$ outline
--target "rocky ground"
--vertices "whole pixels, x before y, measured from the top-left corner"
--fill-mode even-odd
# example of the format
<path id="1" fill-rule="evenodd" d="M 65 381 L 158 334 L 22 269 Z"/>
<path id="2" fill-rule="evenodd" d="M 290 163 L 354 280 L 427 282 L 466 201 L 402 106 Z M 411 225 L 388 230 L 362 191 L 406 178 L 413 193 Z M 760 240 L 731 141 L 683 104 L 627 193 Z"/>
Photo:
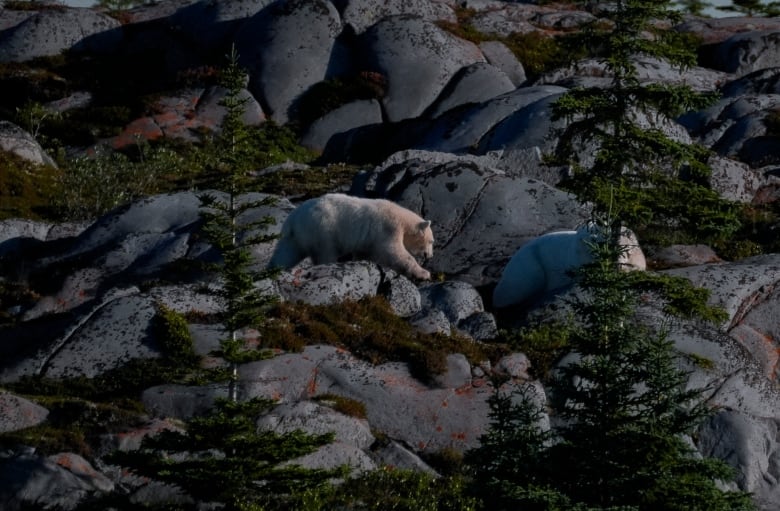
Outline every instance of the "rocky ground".
<path id="1" fill-rule="evenodd" d="M 300 143 L 321 154 L 322 163 L 347 162 L 362 168 L 346 191 L 361 196 L 387 197 L 431 220 L 437 243 L 428 268 L 441 279 L 417 283 L 366 261 L 300 268 L 257 286 L 284 301 L 319 305 L 384 295 L 396 315 L 423 332 L 465 337 L 476 343 L 495 339 L 499 327 L 487 292 L 516 248 L 548 231 L 574 228 L 588 218 L 588 210 L 556 186 L 565 170 L 542 165 L 542 154 L 552 147 L 550 103 L 573 86 L 606 84 L 604 66 L 595 61 L 531 76 L 505 43 L 506 34 L 563 32 L 593 17 L 589 13 L 566 8 L 484 0 L 461 2 L 412 0 L 170 1 L 129 10 L 118 20 L 98 10 L 62 8 L 0 11 L 0 63 L 10 65 L 66 51 L 128 60 L 155 56 L 153 81 L 214 63 L 208 57 L 234 43 L 249 72 L 247 124 L 302 122 Z M 1 278 L 42 283 L 39 293 L 6 307 L 14 322 L 0 330 L 0 384 L 9 385 L 30 376 L 95 378 L 134 359 L 155 359 L 163 353 L 152 323 L 160 303 L 187 316 L 196 349 L 211 365 L 222 334 L 217 325 L 196 321 L 215 312 L 217 305 L 204 277 L 177 270 L 187 261 L 208 260 L 214 253 L 198 234 L 200 221 L 198 193 L 186 191 L 145 198 L 81 225 L 13 219 L 0 222 Z M 336 430 L 337 441 L 301 462 L 316 467 L 348 463 L 359 471 L 387 464 L 430 471 L 424 455 L 447 449 L 464 450 L 474 446 L 486 427 L 491 374 L 508 377 L 507 386 L 534 385 L 541 397 L 545 393 L 523 353 L 505 353 L 492 360 L 475 361 L 458 352 L 446 357 L 446 370 L 424 382 L 403 362 L 370 363 L 342 348 L 312 339 L 305 349 L 239 367 L 241 398 L 270 397 L 281 403 L 259 425 L 281 431 L 301 427 L 312 432 Z M 680 275 L 712 291 L 711 302 L 726 309 L 729 318 L 722 325 L 676 324 L 671 333 L 690 373 L 690 386 L 707 387 L 707 400 L 718 411 L 696 434 L 696 447 L 704 454 L 720 457 L 738 469 L 737 486 L 753 493 L 760 509 L 773 510 L 780 499 L 780 392 L 777 387 L 780 346 L 780 254 L 768 254 L 727 262 L 705 246 L 646 247 L 651 271 Z M 714 150 L 712 186 L 726 199 L 763 205 L 778 200 L 780 156 L 776 116 L 780 110 L 780 20 L 760 18 L 689 19 L 673 28 L 701 36 L 700 67 L 681 72 L 651 58 L 637 62 L 646 83 L 686 83 L 699 90 L 720 92 L 720 99 L 706 110 L 689 113 L 667 126 L 667 133 L 683 141 L 697 141 Z M 70 451 L 49 456 L 28 448 L 0 452 L 0 500 L 19 508 L 29 501 L 74 508 L 87 493 L 136 484 L 100 459 L 111 450 L 136 448 L 143 436 L 202 412 L 228 391 L 225 383 L 199 386 L 161 385 L 142 390 L 148 422 L 130 430 L 105 433 L 87 458 Z M 217 129 L 224 113 L 218 102 L 225 92 L 217 87 L 184 87 L 159 94 L 145 113 L 98 143 L 118 149 L 141 138 L 197 141 L 203 130 Z M 353 99 L 317 116 L 303 115 L 300 98 L 315 85 L 335 76 L 359 76 L 382 90 L 376 97 Z M 16 431 L 47 421 L 48 409 L 18 394 L 1 392 L 0 432 Z M 37 163 L 54 164 L 29 133 L 6 121 L 0 127 L 0 148 Z M 474 43 L 444 29 L 442 23 L 457 24 L 461 6 L 473 9 L 469 23 L 495 39 Z M 366 404 L 366 418 L 343 416 L 313 397 L 340 394 Z M 49 106 L 67 110 L 97 101 L 100 90 L 69 91 Z M 256 218 L 268 215 L 276 219 L 275 233 L 298 197 L 280 197 L 276 205 L 253 211 Z M 253 254 L 259 267 L 269 259 L 274 242 L 258 246 Z M 661 313 L 650 304 L 642 312 L 649 323 L 662 323 Z M 385 436 L 379 449 L 375 433 Z"/>

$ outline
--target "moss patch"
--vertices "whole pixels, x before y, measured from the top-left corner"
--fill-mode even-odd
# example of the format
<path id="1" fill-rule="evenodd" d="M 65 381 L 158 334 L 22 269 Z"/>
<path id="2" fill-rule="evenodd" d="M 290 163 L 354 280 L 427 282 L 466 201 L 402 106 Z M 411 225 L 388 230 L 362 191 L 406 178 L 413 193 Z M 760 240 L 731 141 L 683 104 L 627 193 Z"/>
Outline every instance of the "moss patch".
<path id="1" fill-rule="evenodd" d="M 446 355 L 453 353 L 462 353 L 473 363 L 495 359 L 506 351 L 502 346 L 478 343 L 464 337 L 421 333 L 395 314 L 384 297 L 372 297 L 358 301 L 346 301 L 338 305 L 318 306 L 282 302 L 268 313 L 268 321 L 262 335 L 263 343 L 266 347 L 297 350 L 308 344 L 327 344 L 342 347 L 356 356 L 375 364 L 391 361 L 403 361 L 408 363 L 413 374 L 423 381 L 446 370 Z"/>

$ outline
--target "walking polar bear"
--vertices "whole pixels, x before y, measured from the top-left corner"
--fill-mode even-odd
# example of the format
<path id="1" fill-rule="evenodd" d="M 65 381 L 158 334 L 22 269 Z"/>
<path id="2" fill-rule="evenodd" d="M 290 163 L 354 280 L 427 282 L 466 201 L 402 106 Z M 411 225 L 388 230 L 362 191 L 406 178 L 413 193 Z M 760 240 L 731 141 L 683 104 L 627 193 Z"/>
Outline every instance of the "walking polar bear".
<path id="1" fill-rule="evenodd" d="M 499 308 L 517 304 L 527 304 L 564 289 L 573 283 L 572 271 L 593 261 L 593 256 L 587 242 L 597 239 L 600 233 L 598 227 L 591 223 L 576 230 L 551 232 L 534 239 L 522 246 L 513 256 L 504 269 L 498 283 L 493 292 L 493 306 Z M 646 270 L 646 260 L 634 233 L 626 228 L 622 228 L 619 243 L 627 248 L 618 261 L 624 270 Z"/>
<path id="2" fill-rule="evenodd" d="M 282 225 L 280 238 L 269 263 L 268 268 L 290 269 L 307 257 L 315 264 L 334 263 L 346 257 L 367 259 L 418 279 L 430 280 L 430 273 L 419 265 L 414 257 L 432 258 L 434 239 L 430 221 L 422 218 L 413 212 L 388 200 L 360 198 L 337 193 L 331 193 L 304 202 L 293 210 Z"/>

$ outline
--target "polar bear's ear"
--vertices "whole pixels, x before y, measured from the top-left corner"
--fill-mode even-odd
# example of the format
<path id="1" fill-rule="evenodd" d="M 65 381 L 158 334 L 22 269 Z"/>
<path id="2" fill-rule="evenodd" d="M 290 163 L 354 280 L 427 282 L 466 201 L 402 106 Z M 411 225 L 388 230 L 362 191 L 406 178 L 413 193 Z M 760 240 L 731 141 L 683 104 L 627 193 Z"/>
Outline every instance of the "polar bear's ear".
<path id="1" fill-rule="evenodd" d="M 418 224 L 418 227 L 420 231 L 421 232 L 425 231 L 431 225 L 431 221 L 429 220 L 424 220 Z"/>

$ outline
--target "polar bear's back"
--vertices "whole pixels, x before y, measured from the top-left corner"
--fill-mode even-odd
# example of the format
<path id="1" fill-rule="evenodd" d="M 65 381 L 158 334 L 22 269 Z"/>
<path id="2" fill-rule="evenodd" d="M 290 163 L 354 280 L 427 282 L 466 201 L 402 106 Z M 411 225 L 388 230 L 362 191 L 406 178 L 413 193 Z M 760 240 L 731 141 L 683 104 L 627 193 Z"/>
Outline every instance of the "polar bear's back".
<path id="1" fill-rule="evenodd" d="M 338 252 L 345 253 L 364 248 L 366 243 L 382 237 L 391 236 L 399 231 L 398 226 L 416 225 L 423 219 L 411 211 L 387 200 L 361 198 L 338 193 L 330 193 L 319 197 L 307 200 L 290 213 L 282 228 L 282 237 L 294 238 L 306 252 L 315 253 L 321 249 L 322 237 L 312 233 L 328 233 L 330 242 Z"/>
<path id="2" fill-rule="evenodd" d="M 565 287 L 571 283 L 571 272 L 591 256 L 584 239 L 589 235 L 581 230 L 569 230 L 548 233 L 533 239 L 525 244 L 514 254 L 505 267 L 493 293 L 493 306 L 504 307 L 514 304 L 528 302 Z"/>

